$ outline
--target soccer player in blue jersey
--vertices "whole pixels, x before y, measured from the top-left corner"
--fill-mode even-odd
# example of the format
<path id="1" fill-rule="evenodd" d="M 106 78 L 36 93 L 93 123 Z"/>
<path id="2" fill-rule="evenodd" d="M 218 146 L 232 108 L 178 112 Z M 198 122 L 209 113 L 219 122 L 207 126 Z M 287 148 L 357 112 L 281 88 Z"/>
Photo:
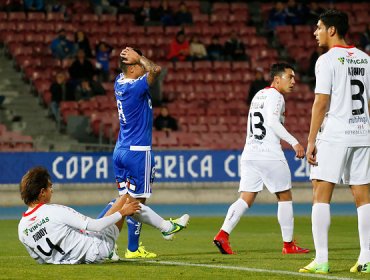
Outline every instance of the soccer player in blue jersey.
<path id="1" fill-rule="evenodd" d="M 120 68 L 123 72 L 116 78 L 114 87 L 119 117 L 120 127 L 120 131 L 113 154 L 113 162 L 115 175 L 120 195 L 124 195 L 131 200 L 137 200 L 141 202 L 141 208 L 140 215 L 127 218 L 128 230 L 128 248 L 125 254 L 125 258 L 149 258 L 156 257 L 156 254 L 148 252 L 139 243 L 139 239 L 142 222 L 153 226 L 159 229 L 166 240 L 172 240 L 174 233 L 175 233 L 186 227 L 190 216 L 186 214 L 175 220 L 165 220 L 161 217 L 149 207 L 144 204 L 147 198 L 151 197 L 151 185 L 153 181 L 155 173 L 153 152 L 151 151 L 153 118 L 151 97 L 149 89 L 154 83 L 161 72 L 161 67 L 144 57 L 139 50 L 134 49 L 127 47 L 120 53 Z"/>

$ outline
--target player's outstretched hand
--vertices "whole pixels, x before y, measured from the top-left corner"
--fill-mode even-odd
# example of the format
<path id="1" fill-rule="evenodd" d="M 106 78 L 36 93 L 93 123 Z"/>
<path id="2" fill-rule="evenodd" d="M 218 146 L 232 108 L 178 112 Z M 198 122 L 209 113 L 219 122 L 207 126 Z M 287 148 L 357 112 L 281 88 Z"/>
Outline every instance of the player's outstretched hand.
<path id="1" fill-rule="evenodd" d="M 316 158 L 317 149 L 316 148 L 315 143 L 311 143 L 309 142 L 307 147 L 306 156 L 309 163 L 309 164 L 313 165 L 317 165 Z"/>
<path id="2" fill-rule="evenodd" d="M 127 47 L 121 51 L 120 55 L 123 59 L 124 57 L 124 63 L 129 64 L 136 64 L 140 62 L 140 55 L 134 50 L 131 47 Z"/>
<path id="3" fill-rule="evenodd" d="M 131 201 L 130 203 L 129 199 L 126 199 L 125 205 L 124 203 L 122 207 L 120 210 L 121 215 L 124 216 L 129 216 L 134 214 L 138 212 L 141 208 L 139 202 L 140 201 Z"/>
<path id="4" fill-rule="evenodd" d="M 293 148 L 296 154 L 296 157 L 302 159 L 304 158 L 305 154 L 305 152 L 303 146 L 298 143 L 299 144 L 294 145 Z"/>

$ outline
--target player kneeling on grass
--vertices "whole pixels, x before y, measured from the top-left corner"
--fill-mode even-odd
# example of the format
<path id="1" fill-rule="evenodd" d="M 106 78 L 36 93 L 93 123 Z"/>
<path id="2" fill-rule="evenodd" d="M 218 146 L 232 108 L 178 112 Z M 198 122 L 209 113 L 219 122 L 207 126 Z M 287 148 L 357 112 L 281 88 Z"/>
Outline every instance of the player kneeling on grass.
<path id="1" fill-rule="evenodd" d="M 289 168 L 280 144 L 280 138 L 291 144 L 296 154 L 296 158 L 304 159 L 304 149 L 299 143 L 283 126 L 285 106 L 284 95 L 291 92 L 295 84 L 293 67 L 285 63 L 273 64 L 270 73 L 273 80 L 271 86 L 263 89 L 258 92 L 252 100 L 249 113 L 247 138 L 241 161 L 241 178 L 239 190 L 240 194 L 240 198 L 230 206 L 227 214 L 221 229 L 214 239 L 215 244 L 223 254 L 234 254 L 229 243 L 229 235 L 235 227 L 246 210 L 251 207 L 257 195 L 263 188 L 264 183 L 271 193 L 275 193 L 278 201 L 278 220 L 280 225 L 284 243 L 282 253 L 287 254 L 309 253 L 308 249 L 301 248 L 294 243 L 293 236 L 294 223 L 293 212 L 291 187 L 291 176 Z"/>
<path id="2" fill-rule="evenodd" d="M 41 167 L 37 167 L 28 171 L 23 177 L 20 184 L 20 190 L 22 199 L 29 208 L 24 214 L 18 226 L 18 233 L 20 241 L 23 243 L 31 257 L 41 263 L 64 264 L 92 263 L 101 262 L 108 258 L 113 252 L 115 242 L 122 228 L 123 222 L 123 218 L 138 212 L 140 208 L 139 202 L 129 202 L 123 197 L 118 199 L 102 219 L 92 219 L 66 206 L 54 204 L 49 204 L 53 194 L 52 182 L 49 174 L 47 170 Z"/>

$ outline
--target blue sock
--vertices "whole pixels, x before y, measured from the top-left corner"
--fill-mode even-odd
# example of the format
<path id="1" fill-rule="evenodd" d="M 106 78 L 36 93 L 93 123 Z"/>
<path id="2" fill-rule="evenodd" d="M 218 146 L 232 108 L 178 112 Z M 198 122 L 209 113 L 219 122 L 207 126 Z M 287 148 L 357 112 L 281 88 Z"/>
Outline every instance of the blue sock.
<path id="1" fill-rule="evenodd" d="M 97 219 L 99 219 L 103 217 L 108 211 L 112 206 L 116 200 L 117 199 L 113 199 L 113 200 L 109 202 L 106 206 L 98 216 Z"/>
<path id="2" fill-rule="evenodd" d="M 132 252 L 137 251 L 139 246 L 139 241 L 141 230 L 142 223 L 138 222 L 131 217 L 127 215 L 126 220 L 128 228 L 128 250 L 130 250 Z"/>

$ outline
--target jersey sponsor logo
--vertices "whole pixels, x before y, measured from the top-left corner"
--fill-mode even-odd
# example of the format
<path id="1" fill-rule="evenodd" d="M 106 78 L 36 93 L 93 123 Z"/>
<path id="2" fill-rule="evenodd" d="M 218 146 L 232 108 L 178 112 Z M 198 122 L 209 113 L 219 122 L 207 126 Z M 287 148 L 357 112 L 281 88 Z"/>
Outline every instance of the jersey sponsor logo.
<path id="1" fill-rule="evenodd" d="M 35 242 L 36 242 L 46 235 L 47 233 L 45 226 L 44 228 L 42 228 L 38 231 L 32 236 Z"/>
<path id="2" fill-rule="evenodd" d="M 351 58 L 339 57 L 338 60 L 343 66 L 346 61 L 349 64 L 357 64 L 355 65 L 362 64 L 366 64 L 368 63 L 367 59 L 355 59 Z"/>
<path id="3" fill-rule="evenodd" d="M 35 231 L 40 227 L 50 221 L 49 218 L 50 217 L 46 217 L 40 221 L 36 222 L 35 224 L 28 228 L 26 228 L 23 232 L 27 237 L 29 233 L 33 233 Z"/>
<path id="4" fill-rule="evenodd" d="M 346 62 L 349 64 L 366 64 L 368 63 L 367 59 L 346 59 Z"/>
<path id="5" fill-rule="evenodd" d="M 349 119 L 349 124 L 361 123 L 365 124 L 369 122 L 367 116 L 362 117 L 360 116 L 356 116 Z"/>

